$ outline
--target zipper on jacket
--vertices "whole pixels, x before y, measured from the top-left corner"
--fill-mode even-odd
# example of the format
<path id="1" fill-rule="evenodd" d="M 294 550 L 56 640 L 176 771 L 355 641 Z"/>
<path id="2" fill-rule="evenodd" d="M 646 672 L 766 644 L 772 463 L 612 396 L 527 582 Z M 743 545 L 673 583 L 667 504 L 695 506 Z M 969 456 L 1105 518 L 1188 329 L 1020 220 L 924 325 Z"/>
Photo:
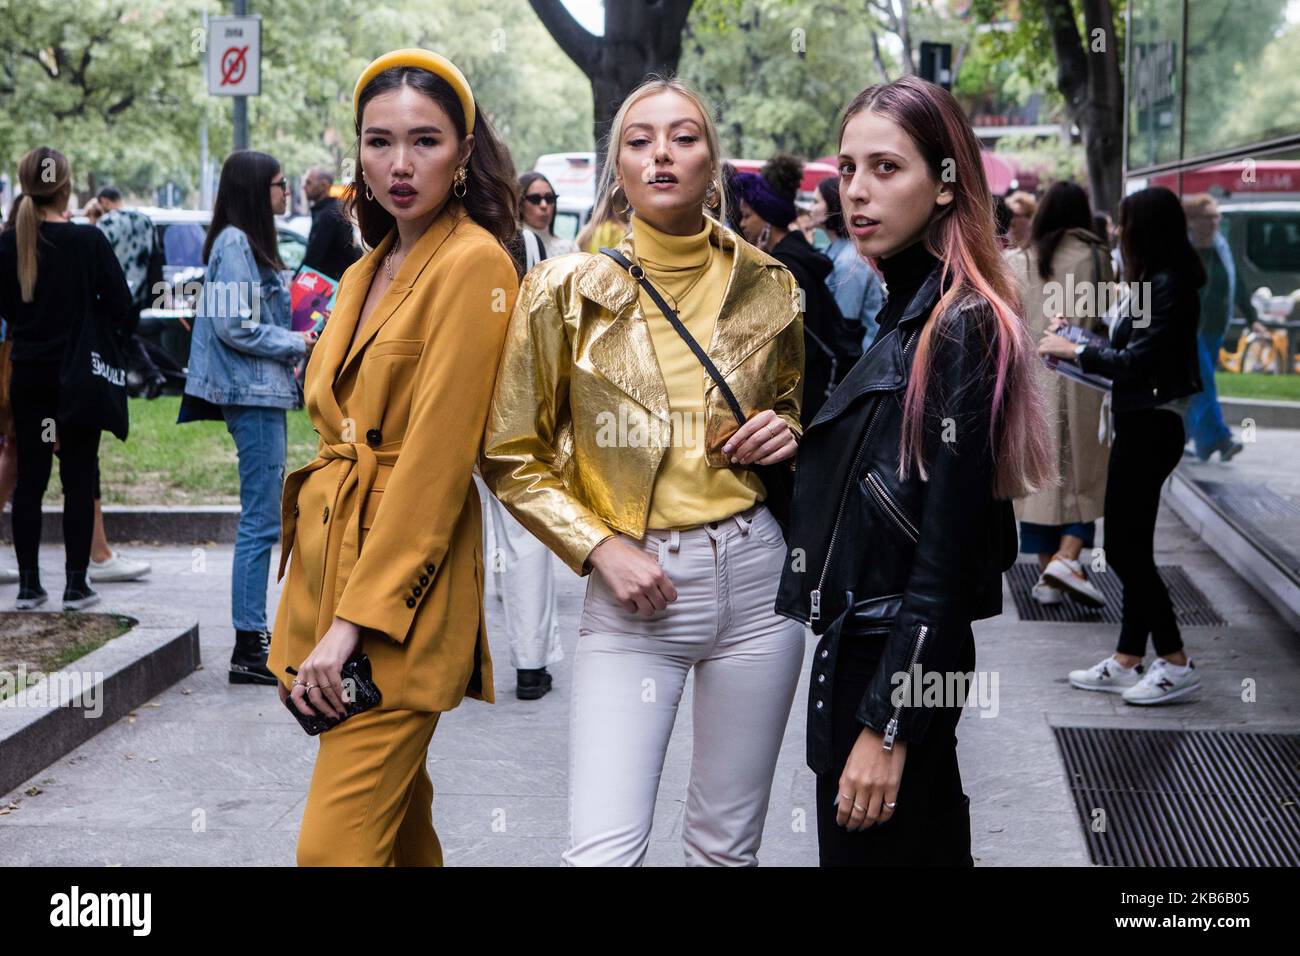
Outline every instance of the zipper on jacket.
<path id="1" fill-rule="evenodd" d="M 810 594 L 810 612 L 809 622 L 820 620 L 821 591 L 829 568 L 845 504 L 866 447 L 883 403 L 883 397 L 877 397 L 876 402 L 863 437 L 860 443 L 842 492 L 828 545 L 828 550 L 817 586 Z M 904 345 L 903 352 L 905 357 L 915 334 L 913 329 Z"/>
<path id="2" fill-rule="evenodd" d="M 866 483 L 886 512 L 893 520 L 896 525 L 915 543 L 919 540 L 919 530 L 908 518 L 904 511 L 889 494 L 884 484 L 873 471 L 866 474 Z"/>
<path id="3" fill-rule="evenodd" d="M 886 727 L 882 743 L 883 749 L 892 751 L 897 733 L 899 717 L 909 691 L 914 669 L 919 658 L 929 629 L 927 625 L 920 625 L 917 639 L 901 690 L 900 699 Z"/>

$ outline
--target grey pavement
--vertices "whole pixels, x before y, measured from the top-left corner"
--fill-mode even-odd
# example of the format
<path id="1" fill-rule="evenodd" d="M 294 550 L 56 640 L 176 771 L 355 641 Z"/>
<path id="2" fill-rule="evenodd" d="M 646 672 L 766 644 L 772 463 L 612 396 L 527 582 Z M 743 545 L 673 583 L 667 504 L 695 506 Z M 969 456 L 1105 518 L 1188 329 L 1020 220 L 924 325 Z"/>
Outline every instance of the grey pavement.
<path id="1" fill-rule="evenodd" d="M 282 709 L 272 688 L 229 686 L 224 669 L 234 637 L 227 620 L 231 548 L 123 547 L 153 562 L 153 574 L 144 583 L 102 586 L 104 609 L 134 614 L 144 605 L 190 610 L 200 623 L 204 667 L 3 797 L 0 818 L 0 865 L 293 865 L 296 837 L 317 746 Z M 1075 691 L 1064 680 L 1068 669 L 1090 665 L 1114 648 L 1115 626 L 1021 623 L 1008 596 L 1004 615 L 975 625 L 979 669 L 998 679 L 997 710 L 968 705 L 958 732 L 962 777 L 972 800 L 973 851 L 979 865 L 1089 865 L 1086 849 L 1051 731 L 1053 724 L 1169 728 L 1286 729 L 1300 728 L 1300 641 L 1233 572 L 1165 508 L 1157 532 L 1160 563 L 1181 563 L 1230 625 L 1187 629 L 1184 639 L 1203 676 L 1204 690 L 1194 702 L 1138 711 L 1111 695 Z M 448 865 L 557 865 L 567 837 L 567 719 L 571 664 L 584 583 L 557 564 L 564 660 L 552 668 L 557 689 L 538 703 L 515 700 L 508 651 L 499 633 L 499 604 L 489 589 L 488 618 L 497 670 L 495 706 L 467 700 L 439 723 L 428 763 L 435 787 L 434 817 Z M 766 865 L 811 866 L 817 861 L 812 773 L 803 765 L 806 678 L 794 703 L 775 777 L 760 859 Z M 691 719 L 689 682 L 663 772 L 648 864 L 681 866 L 681 823 L 690 759 Z M 48 582 L 61 582 L 61 549 L 47 546 L 43 555 Z M 1256 699 L 1243 703 L 1243 681 L 1255 681 Z M 11 604 L 14 588 L 0 589 L 0 607 Z"/>

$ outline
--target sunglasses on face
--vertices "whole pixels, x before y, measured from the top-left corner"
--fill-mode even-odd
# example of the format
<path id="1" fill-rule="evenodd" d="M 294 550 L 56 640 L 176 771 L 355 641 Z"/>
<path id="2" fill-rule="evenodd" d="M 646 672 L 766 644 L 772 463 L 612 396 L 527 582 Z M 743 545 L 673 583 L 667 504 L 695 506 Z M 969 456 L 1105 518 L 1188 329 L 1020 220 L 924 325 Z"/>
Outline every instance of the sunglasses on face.
<path id="1" fill-rule="evenodd" d="M 523 196 L 524 200 L 535 206 L 539 206 L 543 204 L 554 205 L 559 197 L 554 193 L 547 193 L 543 194 L 530 194 Z"/>
<path id="2" fill-rule="evenodd" d="M 281 179 L 271 182 L 270 185 L 273 188 L 278 188 L 287 191 L 287 184 L 285 179 L 281 178 Z"/>

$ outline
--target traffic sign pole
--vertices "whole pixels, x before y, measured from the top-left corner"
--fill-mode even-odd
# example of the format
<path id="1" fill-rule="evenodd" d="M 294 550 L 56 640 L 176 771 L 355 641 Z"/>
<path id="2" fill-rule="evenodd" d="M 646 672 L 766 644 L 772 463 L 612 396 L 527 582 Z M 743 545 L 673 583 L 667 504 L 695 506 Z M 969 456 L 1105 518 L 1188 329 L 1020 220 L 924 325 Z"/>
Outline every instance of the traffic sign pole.
<path id="1" fill-rule="evenodd" d="M 249 148 L 247 102 L 247 97 L 243 95 L 234 97 L 233 108 L 233 148 L 237 150 Z M 237 16 L 247 16 L 247 0 L 233 0 L 233 13 Z"/>

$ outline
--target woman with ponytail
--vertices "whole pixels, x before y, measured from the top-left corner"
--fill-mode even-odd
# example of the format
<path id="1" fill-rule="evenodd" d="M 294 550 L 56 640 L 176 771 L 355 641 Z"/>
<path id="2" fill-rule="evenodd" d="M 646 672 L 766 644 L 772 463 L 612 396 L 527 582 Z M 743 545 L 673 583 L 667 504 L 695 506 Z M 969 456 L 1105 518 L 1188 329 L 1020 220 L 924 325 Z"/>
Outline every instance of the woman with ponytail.
<path id="1" fill-rule="evenodd" d="M 0 318 L 6 320 L 12 343 L 10 395 L 20 467 L 12 507 L 13 533 L 20 577 L 17 608 L 37 608 L 49 599 L 40 582 L 41 503 L 49 480 L 56 439 L 59 446 L 59 471 L 64 490 L 65 587 L 62 606 L 66 610 L 85 608 L 100 600 L 87 581 L 94 517 L 94 489 L 101 428 L 65 423 L 60 414 L 72 403 L 64 388 L 76 388 L 79 369 L 65 370 L 65 355 L 75 348 L 85 322 L 103 322 L 121 336 L 130 335 L 136 321 L 126 280 L 108 239 L 96 226 L 69 223 L 64 217 L 72 191 L 72 172 L 63 153 L 41 146 L 22 157 L 18 166 L 21 194 L 15 202 L 9 228 L 0 234 Z"/>
<path id="2" fill-rule="evenodd" d="M 515 264 L 504 245 L 516 235 L 515 177 L 507 155 L 459 68 L 434 52 L 407 48 L 379 56 L 361 75 L 354 90 L 358 181 L 349 200 L 370 251 L 343 275 L 335 306 L 305 372 L 306 407 L 321 440 L 315 459 L 286 478 L 280 574 L 288 570 L 267 659 L 283 700 L 305 718 L 343 718 L 353 701 L 342 667 L 351 659 L 364 675 L 363 654 L 382 700 L 323 732 L 297 844 L 299 865 L 441 866 L 443 854 L 432 822 L 428 748 L 440 716 L 468 697 L 493 700 L 493 678 L 484 622 L 481 505 L 471 477 L 481 444 L 506 324 L 519 283 Z"/>
<path id="3" fill-rule="evenodd" d="M 821 638 L 814 657 L 808 714 L 808 764 L 816 772 L 819 846 L 822 865 L 971 865 L 968 799 L 962 791 L 954 735 L 976 659 L 971 622 L 1001 613 L 1001 574 L 1016 558 L 1016 530 L 1011 501 L 1052 481 L 1052 465 L 1034 384 L 1037 356 L 1014 304 L 1018 295 L 996 244 L 991 198 L 973 131 L 953 96 L 934 84 L 910 76 L 865 90 L 849 104 L 841 121 L 839 165 L 843 217 L 860 255 L 875 260 L 889 291 L 873 344 L 809 425 L 798 456 L 790 544 L 776 609 L 809 624 Z"/>

